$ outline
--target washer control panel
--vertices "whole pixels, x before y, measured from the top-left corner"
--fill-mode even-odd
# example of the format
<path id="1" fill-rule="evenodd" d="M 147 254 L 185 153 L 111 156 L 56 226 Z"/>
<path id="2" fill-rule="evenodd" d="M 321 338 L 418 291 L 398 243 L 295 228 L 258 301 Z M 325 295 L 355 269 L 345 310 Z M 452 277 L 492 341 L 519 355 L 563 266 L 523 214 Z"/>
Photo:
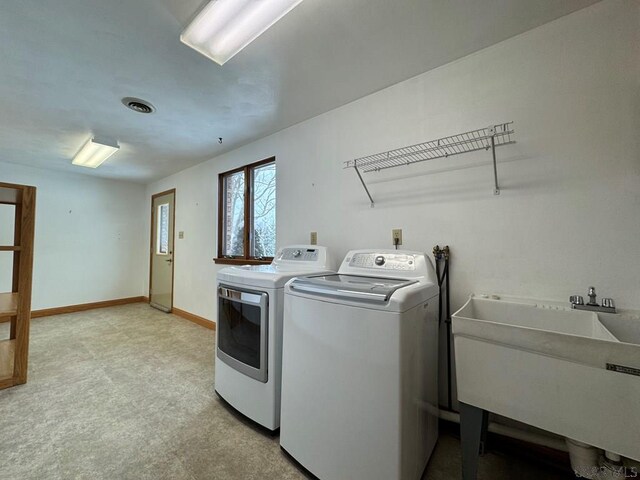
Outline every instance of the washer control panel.
<path id="1" fill-rule="evenodd" d="M 279 253 L 278 257 L 277 255 L 278 260 L 301 261 L 318 261 L 318 249 L 304 248 L 283 248 Z"/>
<path id="2" fill-rule="evenodd" d="M 402 271 L 411 271 L 415 270 L 415 256 L 405 254 L 373 253 L 356 253 L 350 258 L 346 258 L 344 262 L 348 262 L 349 267 L 378 269 Z"/>

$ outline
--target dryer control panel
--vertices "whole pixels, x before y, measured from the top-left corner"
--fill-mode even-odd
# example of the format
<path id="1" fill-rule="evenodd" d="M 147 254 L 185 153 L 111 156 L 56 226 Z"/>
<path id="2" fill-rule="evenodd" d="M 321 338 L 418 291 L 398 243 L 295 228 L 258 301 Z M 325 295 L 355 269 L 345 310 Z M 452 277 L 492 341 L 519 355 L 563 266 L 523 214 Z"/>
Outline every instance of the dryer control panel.
<path id="1" fill-rule="evenodd" d="M 345 258 L 345 263 L 348 263 L 349 267 L 364 268 L 379 269 L 387 271 L 411 271 L 415 270 L 415 265 L 416 261 L 414 255 L 407 254 L 385 253 L 368 252 L 366 253 L 355 253 L 350 257 Z"/>
<path id="2" fill-rule="evenodd" d="M 305 248 L 301 247 L 299 248 L 295 247 L 293 248 L 283 248 L 279 253 L 277 257 L 278 260 L 299 261 L 317 261 L 318 259 L 319 252 L 318 248 Z"/>

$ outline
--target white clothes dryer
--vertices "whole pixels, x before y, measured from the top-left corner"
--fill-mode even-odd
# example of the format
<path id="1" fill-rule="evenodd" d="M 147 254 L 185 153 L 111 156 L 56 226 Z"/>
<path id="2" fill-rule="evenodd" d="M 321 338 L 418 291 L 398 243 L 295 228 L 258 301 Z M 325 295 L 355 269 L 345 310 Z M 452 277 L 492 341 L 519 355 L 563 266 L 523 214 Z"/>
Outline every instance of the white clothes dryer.
<path id="1" fill-rule="evenodd" d="M 218 272 L 218 319 L 216 327 L 216 345 L 215 390 L 224 400 L 241 413 L 269 430 L 277 430 L 280 425 L 280 400 L 282 353 L 282 333 L 284 286 L 287 281 L 297 276 L 333 271 L 330 257 L 326 247 L 311 245 L 295 245 L 279 249 L 270 265 L 225 267 Z"/>

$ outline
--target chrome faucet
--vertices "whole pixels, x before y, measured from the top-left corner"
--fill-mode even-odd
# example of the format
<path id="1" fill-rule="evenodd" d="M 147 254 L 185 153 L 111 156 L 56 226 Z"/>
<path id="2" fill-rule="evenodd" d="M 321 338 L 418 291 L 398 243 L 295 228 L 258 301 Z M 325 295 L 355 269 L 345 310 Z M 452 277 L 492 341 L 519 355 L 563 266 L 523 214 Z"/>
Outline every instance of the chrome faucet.
<path id="1" fill-rule="evenodd" d="M 590 300 L 587 305 L 593 306 L 597 306 L 595 287 L 591 286 L 590 288 L 589 286 L 588 295 Z"/>
<path id="2" fill-rule="evenodd" d="M 603 298 L 602 305 L 597 304 L 595 287 L 591 286 L 588 291 L 589 302 L 585 305 L 583 297 L 579 295 L 572 295 L 569 299 L 573 309 L 582 310 L 610 313 L 616 313 L 615 304 L 613 298 Z"/>

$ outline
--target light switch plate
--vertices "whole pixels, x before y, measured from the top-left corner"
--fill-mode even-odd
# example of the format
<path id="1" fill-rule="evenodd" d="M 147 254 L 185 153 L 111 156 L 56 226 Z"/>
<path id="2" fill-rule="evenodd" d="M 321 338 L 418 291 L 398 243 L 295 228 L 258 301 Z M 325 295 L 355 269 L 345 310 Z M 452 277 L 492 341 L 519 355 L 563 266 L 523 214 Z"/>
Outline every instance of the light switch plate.
<path id="1" fill-rule="evenodd" d="M 310 233 L 310 244 L 313 245 L 317 245 L 317 232 L 313 231 L 311 232 Z"/>

